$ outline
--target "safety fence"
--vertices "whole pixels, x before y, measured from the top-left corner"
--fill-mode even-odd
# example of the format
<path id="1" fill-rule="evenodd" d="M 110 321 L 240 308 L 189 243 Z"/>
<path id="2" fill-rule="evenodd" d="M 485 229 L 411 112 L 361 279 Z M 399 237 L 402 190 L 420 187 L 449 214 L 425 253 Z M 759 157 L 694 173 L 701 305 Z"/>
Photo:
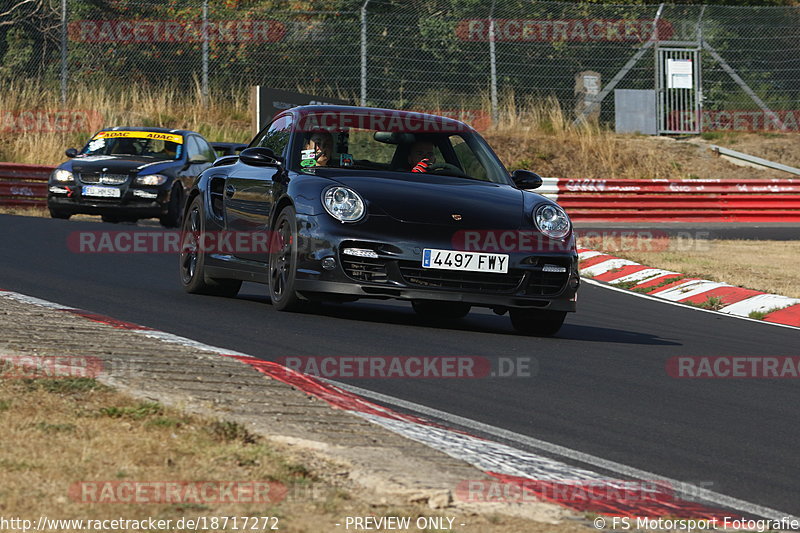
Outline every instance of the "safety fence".
<path id="1" fill-rule="evenodd" d="M 667 221 L 698 222 L 800 222 L 800 179 L 778 179 L 726 180 L 704 179 L 669 180 L 629 180 L 625 179 L 593 180 L 570 180 L 554 178 L 545 178 L 543 187 L 537 191 L 555 200 L 577 221 Z"/>
<path id="2" fill-rule="evenodd" d="M 659 98 L 666 94 L 661 118 L 667 131 L 688 119 L 703 130 L 800 130 L 800 6 L 740 6 L 658 3 L 640 5 L 585 2 L 517 1 L 468 2 L 451 0 L 313 0 L 292 4 L 267 0 L 193 0 L 166 2 L 159 0 L 65 1 L 55 2 L 12 0 L 0 12 L 0 84 L 14 79 L 25 85 L 34 82 L 64 97 L 87 88 L 104 88 L 114 93 L 140 87 L 150 94 L 168 89 L 216 98 L 257 85 L 391 108 L 491 111 L 554 97 L 568 114 L 595 117 L 610 123 L 616 120 L 615 90 L 658 91 Z M 694 90 L 693 106 L 680 104 Z"/>
<path id="3" fill-rule="evenodd" d="M 724 181 L 704 179 L 682 180 L 571 180 L 555 178 L 544 178 L 544 185 L 536 191 L 557 201 L 575 221 L 673 221 L 800 222 L 800 179 Z M 55 167 L 22 164 L 0 163 L 0 205 L 11 206 L 44 207 L 46 203 L 48 177 Z"/>
<path id="4" fill-rule="evenodd" d="M 38 165 L 7 163 L 0 163 L 0 205 L 7 206 L 34 207 L 42 207 L 46 206 L 47 188 L 47 181 L 54 167 Z"/>

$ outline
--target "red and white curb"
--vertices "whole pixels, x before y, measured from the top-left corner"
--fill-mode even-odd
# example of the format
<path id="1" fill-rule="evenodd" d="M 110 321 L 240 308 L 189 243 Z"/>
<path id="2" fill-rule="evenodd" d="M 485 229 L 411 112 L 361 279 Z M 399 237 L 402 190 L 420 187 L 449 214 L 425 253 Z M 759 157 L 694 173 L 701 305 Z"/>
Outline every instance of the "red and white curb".
<path id="1" fill-rule="evenodd" d="M 609 461 L 577 451 L 374 392 L 306 375 L 269 361 L 136 324 L 10 291 L 0 290 L 0 297 L 24 303 L 70 313 L 103 324 L 172 343 L 236 359 L 269 377 L 290 385 L 329 404 L 333 408 L 343 410 L 472 465 L 503 484 L 510 484 L 541 500 L 550 501 L 577 511 L 619 516 L 659 518 L 664 517 L 707 519 L 741 518 L 724 508 L 773 519 L 786 518 L 785 513 L 730 497 L 699 487 Z M 365 396 L 487 434 L 494 435 L 507 442 L 520 442 L 520 448 L 478 437 L 419 416 L 405 414 L 367 400 Z M 539 449 L 551 456 L 559 456 L 619 475 L 613 477 L 526 450 L 521 448 Z M 569 486 L 576 487 L 572 498 L 563 498 Z"/>
<path id="2" fill-rule="evenodd" d="M 680 273 L 646 266 L 594 250 L 579 249 L 580 275 L 615 286 L 624 284 L 624 288 L 673 302 L 692 304 L 701 307 L 711 299 L 718 299 L 717 305 L 722 306 L 714 311 L 740 317 L 748 317 L 753 313 L 765 313 L 763 317 L 764 322 L 800 327 L 800 299 L 738 287 L 725 283 L 687 277 Z"/>

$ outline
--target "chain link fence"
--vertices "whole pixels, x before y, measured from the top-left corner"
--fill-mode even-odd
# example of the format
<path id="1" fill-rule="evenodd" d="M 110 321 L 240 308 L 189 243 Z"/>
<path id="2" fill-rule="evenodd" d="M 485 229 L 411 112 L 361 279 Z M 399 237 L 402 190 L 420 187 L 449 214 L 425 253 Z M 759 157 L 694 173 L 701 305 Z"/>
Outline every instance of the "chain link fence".
<path id="1" fill-rule="evenodd" d="M 65 95 L 90 84 L 121 92 L 134 85 L 156 89 L 163 87 L 222 96 L 258 84 L 375 106 L 424 110 L 471 110 L 489 117 L 503 106 L 520 106 L 554 97 L 569 115 L 597 116 L 602 122 L 614 122 L 614 89 L 655 90 L 657 48 L 673 46 L 700 50 L 702 82 L 697 88 L 703 110 L 702 129 L 798 129 L 800 90 L 800 7 L 741 7 L 689 5 L 610 5 L 502 0 L 475 2 L 464 0 L 419 0 L 408 2 L 385 0 L 329 1 L 304 11 L 286 10 L 285 3 L 249 0 L 60 0 L 23 3 L 15 0 L 0 18 L 0 81 L 34 81 Z M 770 124 L 771 112 L 780 119 Z"/>

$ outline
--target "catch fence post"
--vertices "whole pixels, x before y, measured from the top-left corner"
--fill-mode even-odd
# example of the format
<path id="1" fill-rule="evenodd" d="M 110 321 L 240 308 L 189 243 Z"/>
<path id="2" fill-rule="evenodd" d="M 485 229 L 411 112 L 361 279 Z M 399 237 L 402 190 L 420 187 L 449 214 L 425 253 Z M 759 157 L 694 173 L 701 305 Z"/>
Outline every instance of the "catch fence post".
<path id="1" fill-rule="evenodd" d="M 61 99 L 62 105 L 66 105 L 68 90 L 68 73 L 67 54 L 68 50 L 67 11 L 67 0 L 62 0 L 61 5 Z"/>

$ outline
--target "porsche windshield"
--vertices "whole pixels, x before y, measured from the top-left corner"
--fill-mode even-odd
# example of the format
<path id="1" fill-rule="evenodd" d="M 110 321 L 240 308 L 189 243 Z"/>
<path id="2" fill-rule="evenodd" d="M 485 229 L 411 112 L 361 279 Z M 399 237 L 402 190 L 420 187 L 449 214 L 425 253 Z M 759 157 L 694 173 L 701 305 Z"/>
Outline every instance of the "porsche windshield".
<path id="1" fill-rule="evenodd" d="M 138 132 L 102 131 L 95 135 L 80 153 L 85 156 L 103 155 L 114 156 L 132 156 L 166 160 L 174 160 L 181 158 L 183 143 L 183 136 L 174 134 L 168 134 L 156 132 Z"/>
<path id="2" fill-rule="evenodd" d="M 320 167 L 357 170 L 376 170 L 403 173 L 422 173 L 453 176 L 461 178 L 508 184 L 508 174 L 481 137 L 469 129 L 452 122 L 446 123 L 448 127 L 432 128 L 429 123 L 419 123 L 406 124 L 407 128 L 380 129 L 365 127 L 345 127 L 321 128 L 316 121 L 300 121 L 291 164 L 307 172 L 315 172 Z"/>

